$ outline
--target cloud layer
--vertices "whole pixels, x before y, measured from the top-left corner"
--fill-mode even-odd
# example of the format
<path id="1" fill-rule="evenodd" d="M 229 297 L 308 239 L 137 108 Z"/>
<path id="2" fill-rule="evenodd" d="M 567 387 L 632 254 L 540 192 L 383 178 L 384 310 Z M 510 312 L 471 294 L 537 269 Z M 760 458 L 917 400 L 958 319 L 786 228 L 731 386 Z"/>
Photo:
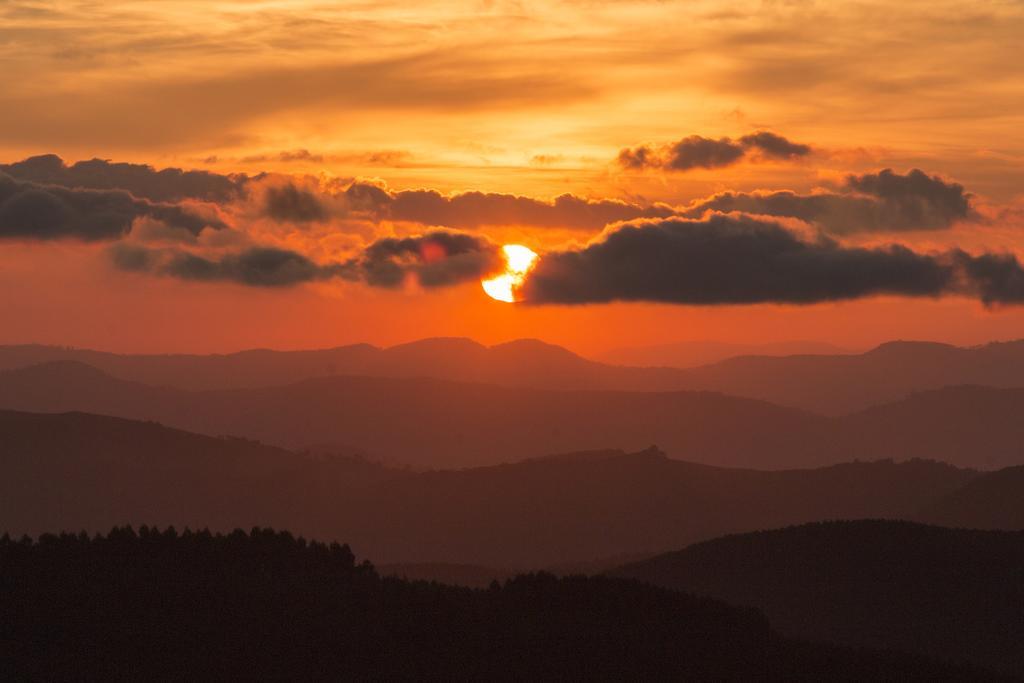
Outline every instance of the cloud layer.
<path id="1" fill-rule="evenodd" d="M 711 214 L 702 219 L 672 219 L 624 225 L 581 249 L 544 254 L 526 282 L 521 293 L 528 302 L 574 304 L 620 301 L 642 301 L 696 304 L 810 303 L 853 299 L 875 295 L 891 295 L 937 297 L 948 294 L 974 295 L 989 304 L 1024 301 L 1024 272 L 1014 256 L 986 254 L 976 257 L 957 249 L 937 254 L 920 253 L 900 245 L 872 248 L 849 247 L 821 235 L 806 234 L 769 219 L 733 214 Z"/>
<path id="2" fill-rule="evenodd" d="M 807 156 L 813 151 L 810 146 L 793 142 L 777 134 L 767 131 L 760 131 L 734 139 L 726 137 L 715 139 L 692 135 L 670 144 L 657 146 L 643 145 L 621 150 L 616 161 L 624 168 L 638 170 L 658 168 L 670 171 L 688 171 L 696 168 L 711 169 L 730 166 L 745 158 L 764 158 L 782 160 L 789 160 Z"/>
<path id="3" fill-rule="evenodd" d="M 332 183 L 287 176 L 226 176 L 96 160 L 69 165 L 49 154 L 3 167 L 21 175 L 20 180 L 0 172 L 0 237 L 43 240 L 115 241 L 108 254 L 120 270 L 201 282 L 230 282 L 253 287 L 285 287 L 337 278 L 384 289 L 416 285 L 428 289 L 476 281 L 502 269 L 500 248 L 480 230 L 490 225 L 605 230 L 595 241 L 543 255 L 518 294 L 533 304 L 573 304 L 618 301 L 643 301 L 699 304 L 813 303 L 886 295 L 937 297 L 953 294 L 975 297 L 987 304 L 1024 302 L 1024 273 L 1016 257 L 1007 253 L 970 254 L 957 248 L 928 254 L 900 244 L 868 248 L 844 244 L 838 238 L 857 233 L 941 230 L 978 217 L 964 186 L 915 169 L 903 175 L 890 169 L 847 177 L 837 188 L 802 194 L 787 191 L 725 192 L 679 207 L 562 195 L 551 201 L 507 194 L 470 192 L 448 195 L 427 189 L 394 191 L 365 182 Z M 784 159 L 808 154 L 811 149 L 766 131 L 734 140 L 689 138 L 671 147 L 673 168 L 729 163 L 750 153 Z M 341 250 L 320 249 L 317 240 L 345 230 L 352 219 L 375 226 Z M 390 222 L 432 227 L 414 236 L 379 236 Z M 206 227 L 221 229 L 216 238 L 197 239 Z"/>
<path id="4" fill-rule="evenodd" d="M 321 264 L 294 250 L 270 247 L 252 247 L 211 256 L 175 248 L 152 248 L 136 244 L 119 243 L 109 247 L 111 262 L 120 270 L 203 282 L 227 282 L 258 287 L 286 287 L 334 278 L 362 282 L 373 287 L 396 288 L 407 284 L 412 277 L 421 287 L 433 288 L 477 280 L 501 267 L 498 247 L 484 238 L 472 235 L 436 231 L 425 235 L 403 238 L 383 238 L 371 243 L 356 257 L 344 261 Z"/>
<path id="5" fill-rule="evenodd" d="M 119 239 L 129 233 L 135 219 L 149 218 L 196 236 L 206 227 L 223 228 L 223 224 L 217 219 L 202 216 L 186 207 L 139 199 L 123 189 L 100 190 L 92 189 L 76 189 L 18 181 L 0 172 L 0 238 L 43 240 L 70 238 L 91 241 Z"/>
<path id="6" fill-rule="evenodd" d="M 764 192 L 725 192 L 691 203 L 681 214 L 695 219 L 708 211 L 735 212 L 797 218 L 817 225 L 827 232 L 837 235 L 873 232 L 892 232 L 947 229 L 955 223 L 975 217 L 970 194 L 960 185 L 914 169 L 904 175 L 886 169 L 876 173 L 848 176 L 842 187 L 835 191 L 799 194 L 788 191 Z"/>
<path id="7" fill-rule="evenodd" d="M 158 202 L 175 202 L 187 199 L 216 202 L 225 202 L 239 197 L 249 179 L 244 173 L 230 176 L 201 171 L 166 168 L 158 171 L 151 166 L 96 159 L 80 161 L 68 166 L 58 155 L 48 154 L 28 158 L 11 164 L 0 164 L 0 172 L 20 180 L 40 184 L 75 188 L 105 190 L 117 189 L 125 191 L 136 197 Z"/>

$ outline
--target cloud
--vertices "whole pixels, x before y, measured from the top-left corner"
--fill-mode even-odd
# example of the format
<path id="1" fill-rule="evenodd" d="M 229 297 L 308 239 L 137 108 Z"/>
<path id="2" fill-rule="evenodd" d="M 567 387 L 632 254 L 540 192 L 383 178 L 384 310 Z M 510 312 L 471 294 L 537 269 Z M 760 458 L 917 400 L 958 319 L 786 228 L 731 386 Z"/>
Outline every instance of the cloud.
<path id="1" fill-rule="evenodd" d="M 730 166 L 745 158 L 755 159 L 759 157 L 789 160 L 809 155 L 812 151 L 811 146 L 792 142 L 781 136 L 768 131 L 759 131 L 734 140 L 727 137 L 715 139 L 692 135 L 670 144 L 657 146 L 645 145 L 621 150 L 617 158 L 619 165 L 627 169 L 640 170 L 648 168 L 660 168 L 671 171 L 685 171 L 697 168 L 709 169 Z"/>
<path id="2" fill-rule="evenodd" d="M 966 288 L 976 294 L 985 305 L 1004 304 L 1017 304 L 1024 303 L 1024 269 L 1017 258 L 1011 254 L 984 254 L 973 256 L 957 249 L 954 253 L 955 261 L 962 272 Z"/>
<path id="3" fill-rule="evenodd" d="M 884 169 L 878 173 L 859 176 L 849 175 L 845 184 L 851 190 L 878 198 L 886 213 L 907 225 L 914 225 L 924 228 L 947 227 L 955 220 L 969 217 L 972 213 L 970 203 L 971 195 L 965 192 L 962 184 L 948 183 L 936 176 L 929 176 L 919 169 L 914 169 L 905 175 L 896 174 L 890 169 Z"/>
<path id="4" fill-rule="evenodd" d="M 662 204 L 647 205 L 610 199 L 588 199 L 568 194 L 561 195 L 550 201 L 508 194 L 473 192 L 445 195 L 433 190 L 409 190 L 392 192 L 364 183 L 354 183 L 344 192 L 353 211 L 366 211 L 376 220 L 401 221 L 463 229 L 474 229 L 486 226 L 502 226 L 517 225 L 533 227 L 579 229 L 599 229 L 612 222 L 642 217 L 662 217 L 672 215 L 675 211 L 673 207 Z"/>
<path id="5" fill-rule="evenodd" d="M 135 219 L 147 218 L 159 221 L 171 228 L 180 229 L 197 236 L 205 227 L 224 228 L 217 218 L 207 217 L 179 205 L 146 201 L 135 197 L 123 190 L 76 189 L 18 181 L 0 172 L 0 238 L 44 240 L 72 238 L 90 241 L 119 239 L 129 232 Z"/>
<path id="6" fill-rule="evenodd" d="M 476 229 L 489 226 L 515 226 L 585 230 L 598 230 L 610 223 L 637 218 L 666 217 L 676 213 L 675 207 L 658 203 L 646 205 L 612 199 L 588 199 L 564 193 L 551 201 L 509 194 L 469 192 L 447 195 L 428 189 L 394 191 L 366 182 L 353 182 L 338 193 L 323 191 L 311 185 L 289 182 L 282 185 L 273 183 L 263 194 L 261 214 L 279 222 L 305 223 L 333 218 L 360 219 L 375 223 L 385 221 L 413 223 L 426 226 L 441 226 L 456 229 Z"/>
<path id="7" fill-rule="evenodd" d="M 175 249 L 151 249 L 128 244 L 115 244 L 110 249 L 110 256 L 115 266 L 121 270 L 174 277 L 179 279 L 208 282 L 230 282 L 257 287 L 286 287 L 310 281 L 323 280 L 338 276 L 345 277 L 350 270 L 343 264 L 319 265 L 296 251 L 267 247 L 255 247 L 213 258 Z"/>
<path id="8" fill-rule="evenodd" d="M 544 254 L 524 284 L 521 294 L 527 302 L 573 304 L 619 301 L 642 301 L 699 304 L 808 303 L 845 300 L 882 294 L 933 297 L 956 293 L 976 296 L 988 303 L 1008 303 L 1024 299 L 1024 271 L 1012 255 L 971 255 L 959 250 L 936 254 L 919 253 L 900 245 L 872 248 L 848 247 L 820 234 L 802 233 L 770 219 L 734 214 L 710 214 L 701 219 L 673 219 L 635 222 L 610 231 L 584 248 Z"/>
<path id="9" fill-rule="evenodd" d="M 795 143 L 777 134 L 767 131 L 759 131 L 739 138 L 739 142 L 745 149 L 754 149 L 766 156 L 781 159 L 791 159 L 809 155 L 812 151 L 811 147 L 805 144 Z"/>
<path id="10" fill-rule="evenodd" d="M 430 288 L 451 285 L 476 280 L 499 269 L 501 264 L 497 246 L 484 238 L 463 233 L 435 231 L 422 236 L 379 239 L 367 247 L 361 256 L 350 263 L 359 277 L 372 286 L 385 287 L 399 287 L 410 274 L 415 276 L 420 285 Z"/>
<path id="11" fill-rule="evenodd" d="M 215 256 L 209 256 L 174 248 L 149 248 L 127 243 L 112 244 L 108 252 L 114 266 L 119 270 L 207 282 L 229 282 L 258 287 L 286 287 L 334 278 L 363 282 L 373 287 L 394 288 L 404 285 L 411 276 L 425 288 L 449 286 L 476 280 L 499 269 L 501 264 L 497 246 L 483 238 L 468 234 L 436 231 L 421 236 L 379 239 L 366 246 L 359 255 L 342 262 L 319 264 L 299 252 L 275 247 L 258 246 Z"/>
<path id="12" fill-rule="evenodd" d="M 960 184 L 948 182 L 914 168 L 904 176 L 887 169 L 875 173 L 849 176 L 838 191 L 798 194 L 788 191 L 762 192 L 723 192 L 690 204 L 681 215 L 696 219 L 708 211 L 745 213 L 796 218 L 816 225 L 827 232 L 837 235 L 871 232 L 888 232 L 947 229 L 955 223 L 976 216 L 971 203 L 972 196 Z"/>
<path id="13" fill-rule="evenodd" d="M 136 197 L 161 202 L 173 202 L 189 199 L 216 202 L 225 202 L 238 197 L 249 179 L 243 174 L 226 176 L 209 172 L 168 168 L 157 171 L 152 166 L 95 159 L 77 162 L 69 166 L 58 155 L 48 154 L 28 158 L 11 164 L 0 164 L 0 172 L 23 181 L 65 187 L 104 190 L 118 189 L 126 191 Z"/>
<path id="14" fill-rule="evenodd" d="M 266 215 L 279 222 L 291 222 L 302 223 L 325 220 L 329 214 L 327 208 L 313 192 L 298 187 L 291 182 L 281 186 L 271 186 L 266 189 L 264 199 Z"/>
<path id="15" fill-rule="evenodd" d="M 340 219 L 356 219 L 374 223 L 389 221 L 462 229 L 474 229 L 490 226 L 513 226 L 597 230 L 610 223 L 637 218 L 667 217 L 677 212 L 674 207 L 659 203 L 649 204 L 611 199 L 590 199 L 565 193 L 550 201 L 512 194 L 469 192 L 448 195 L 429 189 L 395 191 L 364 182 L 322 185 L 311 177 L 272 175 L 228 175 L 171 168 L 157 170 L 148 165 L 113 162 L 96 159 L 67 165 L 57 155 L 43 155 L 0 166 L 0 171 L 34 184 L 65 188 L 76 193 L 86 190 L 121 191 L 149 203 L 136 205 L 142 214 L 173 213 L 172 202 L 202 201 L 225 207 L 243 208 L 242 218 L 265 217 L 277 222 L 302 224 Z M 131 221 L 109 231 L 104 240 L 125 233 Z M 175 225 L 184 222 L 183 215 L 195 213 L 179 207 Z"/>

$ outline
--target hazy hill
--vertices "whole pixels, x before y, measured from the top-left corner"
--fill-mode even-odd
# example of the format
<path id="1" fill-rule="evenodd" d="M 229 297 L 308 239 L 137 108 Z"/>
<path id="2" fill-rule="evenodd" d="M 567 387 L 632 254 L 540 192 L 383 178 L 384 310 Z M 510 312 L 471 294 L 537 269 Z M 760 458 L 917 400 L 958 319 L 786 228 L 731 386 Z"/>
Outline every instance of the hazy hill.
<path id="1" fill-rule="evenodd" d="M 1024 529 L 1024 467 L 1018 466 L 984 474 L 957 490 L 926 506 L 920 515 L 923 520 L 942 525 L 984 529 Z"/>
<path id="2" fill-rule="evenodd" d="M 712 341 L 687 341 L 674 343 L 620 348 L 598 355 L 597 359 L 608 364 L 625 366 L 689 368 L 714 363 L 737 356 L 839 355 L 853 352 L 825 342 L 805 341 L 792 341 L 758 344 L 743 344 Z"/>
<path id="3" fill-rule="evenodd" d="M 699 392 L 643 393 L 592 391 L 562 392 L 425 379 L 337 376 L 266 388 L 195 392 L 150 386 L 113 378 L 81 363 L 59 362 L 0 373 L 0 409 L 52 412 L 79 411 L 158 421 L 168 425 L 210 435 L 233 434 L 295 449 L 315 444 L 344 443 L 379 458 L 426 467 L 485 465 L 556 452 L 612 447 L 634 450 L 656 443 L 674 456 L 711 463 L 772 468 L 830 462 L 818 445 L 825 420 L 813 415 L 752 400 Z"/>
<path id="4" fill-rule="evenodd" d="M 966 384 L 1000 387 L 1024 387 L 1024 340 L 966 348 L 927 342 L 889 342 L 862 354 L 828 356 L 814 355 L 779 357 L 754 356 L 733 358 L 708 366 L 683 370 L 684 378 L 681 386 L 691 389 L 711 389 L 733 395 L 750 397 L 828 414 L 838 415 L 901 399 L 914 392 Z"/>
<path id="5" fill-rule="evenodd" d="M 118 523 L 203 526 L 221 529 L 259 525 L 285 526 L 305 535 L 328 540 L 346 539 L 361 553 L 383 562 L 471 564 L 504 568 L 544 568 L 617 556 L 662 552 L 723 534 L 830 518 L 907 517 L 974 480 L 979 474 L 928 461 L 855 463 L 817 469 L 770 472 L 725 469 L 672 460 L 653 450 L 632 454 L 604 451 L 536 459 L 512 464 L 461 470 L 410 473 L 346 458 L 313 458 L 239 440 L 203 437 L 151 424 L 90 415 L 43 415 L 0 412 L 0 529 L 16 534 L 65 529 L 106 530 Z"/>
<path id="6" fill-rule="evenodd" d="M 487 347 L 467 339 L 445 338 L 425 340 L 383 349 L 363 344 L 324 350 L 286 352 L 255 350 L 223 355 L 122 355 L 57 347 L 33 346 L 0 346 L 0 371 L 60 360 L 87 363 L 119 379 L 192 390 L 265 387 L 336 375 L 407 378 L 419 377 L 516 387 L 568 390 L 652 391 L 703 390 L 753 398 L 835 416 L 902 399 L 914 392 L 967 384 L 1000 387 L 1024 387 L 1024 340 L 967 348 L 924 342 L 891 342 L 861 354 L 769 356 L 739 356 L 709 365 L 685 369 L 662 367 L 624 367 L 593 362 L 556 346 L 533 340 L 523 340 Z"/>
<path id="7" fill-rule="evenodd" d="M 806 643 L 781 638 L 757 612 L 620 579 L 526 575 L 485 591 L 379 577 L 369 564 L 356 564 L 348 546 L 314 544 L 268 530 L 220 535 L 119 529 L 102 538 L 48 536 L 33 544 L 0 538 L 0 613 L 4 613 L 0 667 L 13 680 L 184 680 L 207 679 L 258 680 L 723 680 L 750 681 L 977 680 L 984 672 L 904 655 Z"/>
<path id="8" fill-rule="evenodd" d="M 663 390 L 681 388 L 682 380 L 677 370 L 614 367 L 590 361 L 560 347 L 533 340 L 520 340 L 488 347 L 464 338 L 435 338 L 384 348 L 363 344 L 320 350 L 298 351 L 251 350 L 221 355 L 131 355 L 39 345 L 0 346 L 0 370 L 59 361 L 73 361 L 88 364 L 114 377 L 154 385 L 196 390 L 263 387 L 340 374 L 385 377 L 429 377 L 457 381 L 555 389 Z"/>
<path id="9" fill-rule="evenodd" d="M 228 529 L 270 524 L 309 528 L 316 522 L 332 523 L 331 503 L 401 473 L 349 457 L 314 458 L 240 439 L 200 436 L 151 423 L 79 413 L 52 415 L 0 411 L 0 531 L 36 534 L 44 531 L 75 530 L 105 531 L 115 525 L 141 523 Z"/>
<path id="10" fill-rule="evenodd" d="M 81 363 L 58 362 L 0 373 L 0 409 L 52 412 L 80 411 L 154 421 L 208 435 L 237 435 L 288 448 L 364 453 L 375 459 L 424 467 L 489 465 L 552 453 L 609 448 L 637 450 L 655 443 L 674 458 L 723 466 L 768 469 L 814 466 L 856 460 L 925 458 L 984 470 L 1024 463 L 1024 389 L 953 387 L 913 394 L 905 399 L 843 417 L 829 418 L 756 400 L 705 392 L 556 391 L 417 378 L 333 376 L 273 387 L 209 391 L 189 391 L 119 380 Z"/>
<path id="11" fill-rule="evenodd" d="M 775 629 L 787 635 L 865 646 L 885 646 L 942 657 L 968 660 L 1024 675 L 1024 652 L 1019 645 L 1024 607 L 1024 532 L 967 531 L 898 522 L 860 521 L 823 523 L 721 538 L 615 570 L 614 575 L 641 579 L 659 585 L 762 609 Z"/>
<path id="12" fill-rule="evenodd" d="M 962 465 L 969 462 L 974 467 L 989 469 L 1024 464 L 1024 389 L 1006 389 L 972 386 L 957 386 L 915 393 L 904 399 L 839 418 L 839 441 L 850 449 L 848 453 L 869 453 L 874 457 L 927 457 Z"/>

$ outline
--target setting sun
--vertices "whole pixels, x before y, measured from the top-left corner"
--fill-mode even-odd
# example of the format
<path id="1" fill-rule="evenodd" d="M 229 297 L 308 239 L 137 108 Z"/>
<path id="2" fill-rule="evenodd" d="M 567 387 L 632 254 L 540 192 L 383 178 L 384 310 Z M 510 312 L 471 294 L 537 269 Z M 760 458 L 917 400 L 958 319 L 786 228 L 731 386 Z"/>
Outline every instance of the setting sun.
<path id="1" fill-rule="evenodd" d="M 511 303 L 516 301 L 516 292 L 535 263 L 538 255 L 527 247 L 520 245 L 506 245 L 502 248 L 506 264 L 504 273 L 481 282 L 484 291 L 491 297 L 497 300 Z"/>

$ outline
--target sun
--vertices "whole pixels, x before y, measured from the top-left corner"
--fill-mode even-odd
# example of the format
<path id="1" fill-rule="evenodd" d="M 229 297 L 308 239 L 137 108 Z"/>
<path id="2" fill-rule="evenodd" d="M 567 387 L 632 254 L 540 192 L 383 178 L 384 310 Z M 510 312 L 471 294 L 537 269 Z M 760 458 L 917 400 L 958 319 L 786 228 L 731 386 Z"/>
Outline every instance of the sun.
<path id="1" fill-rule="evenodd" d="M 510 244 L 502 247 L 505 260 L 505 271 L 496 277 L 480 281 L 484 290 L 490 297 L 497 300 L 511 303 L 516 301 L 516 294 L 527 274 L 535 264 L 538 255 L 530 249 L 522 245 Z"/>

